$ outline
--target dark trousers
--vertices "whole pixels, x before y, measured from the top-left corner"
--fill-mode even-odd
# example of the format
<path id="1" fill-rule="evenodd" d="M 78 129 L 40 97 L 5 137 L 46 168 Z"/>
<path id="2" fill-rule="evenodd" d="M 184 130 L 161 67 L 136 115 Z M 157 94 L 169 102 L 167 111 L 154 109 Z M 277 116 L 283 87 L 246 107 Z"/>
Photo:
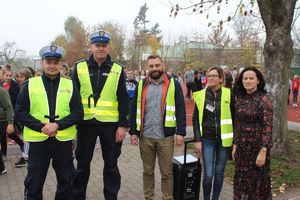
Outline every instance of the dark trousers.
<path id="1" fill-rule="evenodd" d="M 0 174 L 5 168 L 5 167 L 2 156 L 2 152 L 0 150 Z"/>
<path id="2" fill-rule="evenodd" d="M 3 156 L 7 156 L 7 142 L 6 134 L 7 122 L 0 122 L 0 137 L 1 145 L 1 149 Z M 10 139 L 14 140 L 20 147 L 21 151 L 23 152 L 24 143 L 22 139 L 16 134 L 16 130 L 14 133 L 10 134 L 7 135 Z M 17 128 L 15 127 L 14 127 L 15 129 Z"/>
<path id="3" fill-rule="evenodd" d="M 75 154 L 77 161 L 77 172 L 73 184 L 73 193 L 74 199 L 79 200 L 86 199 L 86 191 L 89 178 L 90 174 L 90 163 L 92 159 L 96 141 L 99 135 L 102 152 L 102 157 L 104 161 L 103 177 L 104 187 L 104 196 L 106 200 L 117 200 L 117 195 L 120 188 L 121 177 L 119 171 L 117 164 L 117 160 L 121 153 L 121 147 L 122 143 L 115 143 L 115 134 L 118 126 L 109 124 L 111 125 L 82 125 L 78 126 L 77 141 L 77 145 L 76 149 Z"/>
<path id="4" fill-rule="evenodd" d="M 187 89 L 186 93 L 187 91 L 186 96 L 187 98 L 191 98 L 191 94 L 194 84 L 193 82 L 189 82 L 187 83 L 186 84 Z"/>
<path id="5" fill-rule="evenodd" d="M 52 158 L 52 166 L 56 174 L 57 182 L 57 188 L 55 196 L 55 200 L 72 200 L 72 180 L 75 174 L 75 170 L 73 162 L 72 141 L 67 141 L 63 142 L 59 141 L 55 138 L 49 138 L 42 142 L 30 142 L 29 156 L 28 165 L 28 172 L 24 182 L 25 188 L 25 200 L 42 200 L 43 198 L 42 191 L 43 193 L 43 187 L 47 174 L 50 162 Z"/>
<path id="6" fill-rule="evenodd" d="M 297 104 L 298 100 L 298 90 L 293 90 L 293 104 Z"/>

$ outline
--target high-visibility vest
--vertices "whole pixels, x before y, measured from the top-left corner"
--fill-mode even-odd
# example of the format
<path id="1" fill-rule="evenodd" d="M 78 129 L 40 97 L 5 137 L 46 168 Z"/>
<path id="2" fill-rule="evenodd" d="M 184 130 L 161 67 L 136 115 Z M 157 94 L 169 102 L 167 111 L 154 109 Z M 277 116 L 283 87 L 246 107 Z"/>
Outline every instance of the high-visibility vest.
<path id="1" fill-rule="evenodd" d="M 233 138 L 233 129 L 231 111 L 230 107 L 231 97 L 230 89 L 222 87 L 221 90 L 221 111 L 220 122 L 221 134 L 222 146 L 225 147 L 230 147 L 232 146 Z M 193 96 L 196 104 L 199 111 L 199 115 L 200 133 L 202 136 L 202 128 L 203 114 L 205 103 L 206 93 L 206 89 L 204 89 L 197 92 L 193 92 Z"/>
<path id="2" fill-rule="evenodd" d="M 104 85 L 99 98 L 95 106 L 92 87 L 88 67 L 87 63 L 88 62 L 84 61 L 77 64 L 77 72 L 80 84 L 80 92 L 82 100 L 82 103 L 84 111 L 84 120 L 88 120 L 94 118 L 95 118 L 99 121 L 104 122 L 119 122 L 119 116 L 117 94 L 117 90 L 120 76 L 122 72 L 122 68 L 119 64 L 114 63 Z"/>
<path id="3" fill-rule="evenodd" d="M 168 87 L 167 94 L 165 101 L 165 109 L 164 107 L 165 113 L 164 126 L 167 127 L 176 127 L 176 123 L 175 97 L 175 85 L 174 80 L 172 77 L 171 79 Z M 137 102 L 136 122 L 137 126 L 136 130 L 140 131 L 141 129 L 141 125 L 142 119 L 141 114 L 142 92 L 143 84 L 143 80 L 140 80 L 139 83 L 138 87 Z"/>
<path id="4" fill-rule="evenodd" d="M 41 77 L 35 77 L 30 79 L 29 80 L 28 87 L 30 103 L 30 109 L 29 114 L 36 119 L 41 121 L 45 123 L 49 122 L 49 115 L 50 117 L 48 100 L 46 91 Z M 61 77 L 60 80 L 57 92 L 55 114 L 57 116 L 56 120 L 62 119 L 71 113 L 69 105 L 72 96 L 73 90 L 73 86 L 72 81 Z M 25 126 L 23 131 L 24 135 L 24 140 L 31 142 L 38 142 L 46 140 L 49 136 L 41 132 L 35 131 Z M 74 125 L 63 130 L 59 130 L 55 137 L 60 141 L 67 141 L 75 139 L 76 133 L 76 129 Z"/>

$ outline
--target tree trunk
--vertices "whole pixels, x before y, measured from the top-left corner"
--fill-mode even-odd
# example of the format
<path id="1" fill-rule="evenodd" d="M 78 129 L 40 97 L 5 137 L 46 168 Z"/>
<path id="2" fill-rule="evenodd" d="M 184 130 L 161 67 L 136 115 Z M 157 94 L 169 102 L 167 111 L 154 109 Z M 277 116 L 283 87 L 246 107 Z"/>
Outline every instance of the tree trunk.
<path id="1" fill-rule="evenodd" d="M 273 141 L 274 143 L 273 150 L 280 152 L 283 152 L 287 150 L 287 109 L 288 87 L 289 70 L 293 56 L 293 42 L 291 38 L 291 24 L 293 20 L 293 17 L 296 0 L 257 0 L 262 19 L 264 23 L 266 31 L 266 41 L 264 47 L 265 70 L 265 74 L 268 92 L 273 103 Z"/>

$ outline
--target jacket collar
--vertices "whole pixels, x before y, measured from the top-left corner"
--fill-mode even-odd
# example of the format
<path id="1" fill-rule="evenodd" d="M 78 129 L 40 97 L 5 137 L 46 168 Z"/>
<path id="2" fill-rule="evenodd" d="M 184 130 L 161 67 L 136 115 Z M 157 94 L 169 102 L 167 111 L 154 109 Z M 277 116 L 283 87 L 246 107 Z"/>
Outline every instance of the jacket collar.
<path id="1" fill-rule="evenodd" d="M 106 59 L 101 65 L 100 67 L 104 67 L 109 66 L 110 68 L 113 64 L 112 60 L 109 54 Z M 94 59 L 93 55 L 91 55 L 88 60 L 88 61 L 90 65 L 90 66 L 95 67 L 99 68 L 97 67 L 99 67 L 98 64 Z"/>

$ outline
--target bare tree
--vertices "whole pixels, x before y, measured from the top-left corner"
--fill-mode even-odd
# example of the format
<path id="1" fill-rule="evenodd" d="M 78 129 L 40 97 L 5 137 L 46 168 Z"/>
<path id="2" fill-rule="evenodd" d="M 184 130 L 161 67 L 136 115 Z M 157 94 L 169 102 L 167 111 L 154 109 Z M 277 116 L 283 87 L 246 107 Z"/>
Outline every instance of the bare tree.
<path id="1" fill-rule="evenodd" d="M 253 7 L 256 2 L 265 27 L 266 33 L 266 40 L 264 46 L 265 71 L 267 83 L 267 88 L 273 103 L 274 110 L 273 117 L 273 139 L 275 147 L 274 150 L 279 151 L 285 151 L 287 147 L 287 101 L 286 94 L 288 90 L 288 74 L 293 56 L 293 42 L 291 36 L 291 30 L 294 14 L 295 7 L 297 0 L 275 0 L 277 1 L 264 0 L 250 1 L 240 0 L 237 7 L 244 15 L 252 14 L 254 10 L 245 8 L 248 1 Z M 180 10 L 184 10 L 191 9 L 195 12 L 204 13 L 204 5 L 207 5 L 207 10 L 213 7 L 217 7 L 217 11 L 220 11 L 221 5 L 225 7 L 228 1 L 220 1 L 202 0 L 197 3 L 193 3 L 189 6 L 185 7 L 180 7 L 177 3 L 171 10 L 176 17 Z M 235 15 L 229 15 L 226 21 L 230 21 Z M 218 23 L 223 26 L 223 19 Z"/>
<path id="2" fill-rule="evenodd" d="M 7 63 L 14 64 L 18 58 L 26 57 L 25 56 L 25 51 L 16 47 L 16 43 L 14 42 L 5 42 L 0 48 L 0 57 L 4 58 L 4 61 Z"/>
<path id="3" fill-rule="evenodd" d="M 222 53 L 224 50 L 224 49 L 228 47 L 232 39 L 230 37 L 222 28 L 221 26 L 212 26 L 212 32 L 208 37 L 210 45 L 211 43 L 214 47 L 214 53 L 213 60 L 215 65 L 220 65 L 222 60 L 221 57 Z"/>

